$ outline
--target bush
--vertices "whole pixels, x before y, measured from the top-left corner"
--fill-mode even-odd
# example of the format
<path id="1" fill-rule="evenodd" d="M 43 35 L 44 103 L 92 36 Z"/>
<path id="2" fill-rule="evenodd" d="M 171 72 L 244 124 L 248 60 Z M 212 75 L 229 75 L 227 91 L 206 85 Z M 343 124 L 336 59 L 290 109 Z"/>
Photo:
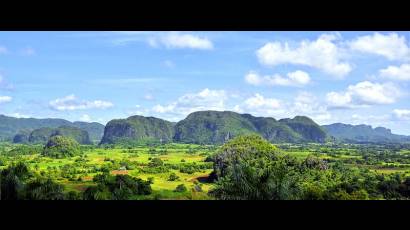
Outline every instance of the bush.
<path id="1" fill-rule="evenodd" d="M 187 190 L 186 186 L 183 184 L 179 184 L 174 191 L 175 192 L 186 192 Z"/>
<path id="2" fill-rule="evenodd" d="M 155 158 L 151 159 L 151 160 L 148 165 L 150 167 L 157 167 L 162 166 L 164 165 L 163 161 L 159 158 Z"/>
<path id="3" fill-rule="evenodd" d="M 97 183 L 97 186 L 92 186 L 86 189 L 83 196 L 85 200 L 110 200 L 108 199 L 117 200 L 126 200 L 130 199 L 133 195 L 148 195 L 152 193 L 151 185 L 151 181 L 145 181 L 139 178 L 134 178 L 128 175 L 118 175 L 114 176 L 107 174 L 101 174 L 94 177 L 93 181 Z"/>
<path id="4" fill-rule="evenodd" d="M 178 177 L 175 173 L 171 173 L 168 179 L 168 181 L 175 181 L 179 179 L 179 175 Z"/>

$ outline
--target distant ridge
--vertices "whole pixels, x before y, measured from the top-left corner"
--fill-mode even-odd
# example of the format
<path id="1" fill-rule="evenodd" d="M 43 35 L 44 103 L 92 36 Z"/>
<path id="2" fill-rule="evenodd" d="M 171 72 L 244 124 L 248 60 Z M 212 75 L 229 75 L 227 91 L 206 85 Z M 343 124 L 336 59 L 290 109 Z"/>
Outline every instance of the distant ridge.
<path id="1" fill-rule="evenodd" d="M 379 127 L 373 128 L 368 125 L 354 125 L 339 123 L 320 126 L 310 118 L 305 116 L 299 116 L 277 120 L 271 117 L 257 117 L 250 114 L 244 114 L 228 111 L 198 111 L 190 114 L 184 119 L 178 122 L 170 122 L 156 117 L 133 116 L 123 119 L 115 119 L 108 122 L 106 126 L 95 122 L 72 122 L 62 119 L 55 119 L 17 118 L 0 115 L 0 141 L 27 142 L 31 133 L 35 130 L 39 129 L 46 132 L 62 126 L 75 127 L 87 131 L 91 140 L 95 143 L 108 144 L 125 143 L 145 143 L 150 142 L 161 143 L 174 142 L 204 144 L 221 144 L 234 137 L 245 134 L 258 134 L 272 143 L 297 143 L 310 142 L 321 143 L 329 141 L 335 141 L 347 143 L 410 143 L 410 136 L 392 134 L 390 129 Z"/>
<path id="2" fill-rule="evenodd" d="M 36 129 L 43 128 L 57 128 L 61 126 L 69 126 L 79 128 L 84 130 L 88 132 L 92 141 L 98 141 L 102 138 L 104 130 L 104 125 L 96 122 L 89 123 L 87 122 L 72 122 L 62 119 L 48 118 L 44 119 L 30 118 L 18 118 L 0 115 L 0 141 L 13 141 L 14 136 L 22 133 L 29 133 Z"/>
<path id="3" fill-rule="evenodd" d="M 368 143 L 366 142 L 375 143 L 395 143 L 410 142 L 410 136 L 392 134 L 390 129 L 388 129 L 381 127 L 372 128 L 372 126 L 363 124 L 359 125 L 354 125 L 339 123 L 336 123 L 328 125 L 321 126 L 326 130 L 328 134 L 336 138 L 338 141 L 352 143 Z"/>

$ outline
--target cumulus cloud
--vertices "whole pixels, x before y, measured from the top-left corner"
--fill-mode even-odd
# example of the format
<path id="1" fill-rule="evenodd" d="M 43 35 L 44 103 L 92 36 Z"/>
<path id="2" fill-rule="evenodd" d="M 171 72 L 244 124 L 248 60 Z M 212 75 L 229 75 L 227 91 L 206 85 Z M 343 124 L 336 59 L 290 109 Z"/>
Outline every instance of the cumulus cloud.
<path id="1" fill-rule="evenodd" d="M 0 96 L 0 104 L 3 103 L 11 102 L 12 101 L 12 97 L 8 96 Z"/>
<path id="2" fill-rule="evenodd" d="M 409 60 L 410 54 L 410 48 L 407 43 L 405 36 L 400 36 L 396 33 L 383 34 L 379 33 L 375 33 L 371 35 L 361 36 L 349 42 L 350 48 L 353 50 L 361 52 L 366 53 L 382 56 L 390 60 Z"/>
<path id="3" fill-rule="evenodd" d="M 280 76 L 282 75 L 276 74 L 272 76 L 265 75 L 267 76 L 261 76 L 257 73 L 253 71 L 252 71 L 245 75 L 245 81 L 249 84 L 258 86 L 262 85 L 271 86 L 279 85 L 280 86 L 302 86 L 308 84 L 310 81 L 310 77 L 308 73 L 298 70 L 297 71 L 288 73 L 286 77 L 285 77 Z"/>
<path id="4" fill-rule="evenodd" d="M 243 113 L 248 113 L 252 114 L 256 116 L 273 117 L 277 119 L 297 116 L 298 115 L 303 115 L 308 116 L 319 122 L 327 121 L 331 118 L 331 114 L 327 110 L 326 106 L 322 105 L 314 95 L 310 93 L 306 92 L 299 92 L 296 96 L 293 101 L 286 102 L 275 98 L 266 97 L 258 93 L 248 98 L 242 103 L 238 105 L 234 106 L 233 111 Z"/>
<path id="5" fill-rule="evenodd" d="M 197 111 L 206 110 L 216 110 L 221 111 L 225 110 L 225 102 L 228 97 L 224 90 L 211 90 L 207 88 L 197 93 L 192 93 L 186 94 L 180 97 L 174 102 L 167 105 L 162 105 L 158 104 L 152 108 L 152 112 L 163 114 L 167 113 L 174 117 L 178 117 L 182 118 L 190 113 Z"/>
<path id="6" fill-rule="evenodd" d="M 393 115 L 394 114 L 396 118 L 408 120 L 410 120 L 410 109 L 394 109 L 393 111 Z"/>
<path id="7" fill-rule="evenodd" d="M 83 110 L 88 109 L 104 109 L 109 108 L 113 106 L 113 103 L 112 103 L 108 101 L 96 100 L 92 101 L 80 100 L 74 95 L 72 94 L 65 97 L 56 99 L 49 102 L 49 104 L 50 108 L 61 111 Z"/>
<path id="8" fill-rule="evenodd" d="M 174 32 L 170 32 L 159 36 L 151 37 L 148 40 L 148 44 L 153 47 L 158 47 L 161 45 L 169 49 L 180 49 L 187 48 L 191 49 L 210 50 L 214 48 L 213 44 L 207 37 L 202 37 L 187 33 Z"/>
<path id="9" fill-rule="evenodd" d="M 254 109 L 254 108 L 267 110 L 267 111 L 280 108 L 280 101 L 276 99 L 272 98 L 266 98 L 261 95 L 257 93 L 254 96 L 247 99 L 246 99 L 244 103 L 248 109 L 249 108 Z"/>
<path id="10" fill-rule="evenodd" d="M 410 64 L 403 64 L 399 66 L 389 66 L 386 68 L 379 71 L 380 76 L 394 80 L 405 81 L 410 81 Z"/>
<path id="11" fill-rule="evenodd" d="M 256 53 L 260 63 L 269 66 L 275 66 L 283 64 L 288 64 L 303 65 L 316 68 L 328 74 L 338 77 L 345 77 L 352 69 L 352 65 L 343 60 L 343 54 L 342 49 L 336 42 L 339 38 L 334 34 L 323 34 L 317 38 L 319 39 L 313 41 L 307 40 L 302 41 L 296 46 L 292 46 L 287 42 L 269 42 L 259 49 L 258 49 Z"/>
<path id="12" fill-rule="evenodd" d="M 326 97 L 327 102 L 330 107 L 337 108 L 353 108 L 359 106 L 377 105 L 386 104 L 391 104 L 395 102 L 397 98 L 401 95 L 400 90 L 394 85 L 390 83 L 373 83 L 368 81 L 364 81 L 356 84 L 348 86 L 347 90 L 343 92 L 329 92 Z"/>

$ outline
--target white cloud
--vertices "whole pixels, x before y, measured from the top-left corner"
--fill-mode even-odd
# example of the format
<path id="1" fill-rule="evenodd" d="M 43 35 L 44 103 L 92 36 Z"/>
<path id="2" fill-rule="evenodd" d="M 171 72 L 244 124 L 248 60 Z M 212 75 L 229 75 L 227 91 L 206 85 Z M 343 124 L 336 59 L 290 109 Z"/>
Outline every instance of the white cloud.
<path id="1" fill-rule="evenodd" d="M 331 115 L 327 110 L 326 106 L 325 106 L 321 103 L 319 101 L 313 94 L 306 92 L 300 92 L 295 98 L 292 105 L 290 105 L 288 109 L 290 112 L 292 116 L 301 115 L 308 116 L 312 118 L 314 120 L 318 122 L 323 122 L 328 120 L 331 119 Z"/>
<path id="2" fill-rule="evenodd" d="M 288 73 L 286 78 L 281 76 L 282 75 L 276 74 L 272 76 L 265 75 L 267 76 L 261 76 L 257 73 L 253 71 L 249 72 L 245 77 L 245 81 L 249 84 L 258 86 L 261 85 L 273 86 L 277 85 L 282 86 L 302 86 L 307 84 L 310 82 L 310 78 L 308 73 L 298 70 L 297 71 Z"/>
<path id="3" fill-rule="evenodd" d="M 205 37 L 201 37 L 187 33 L 173 32 L 169 32 L 158 36 L 155 36 L 148 38 L 148 44 L 153 47 L 159 47 L 160 45 L 164 46 L 169 49 L 179 49 L 188 48 L 193 49 L 210 50 L 214 48 L 213 43 L 209 39 Z"/>
<path id="4" fill-rule="evenodd" d="M 52 101 L 49 102 L 49 106 L 53 109 L 61 111 L 79 110 L 90 109 L 104 109 L 112 107 L 113 105 L 111 102 L 99 100 L 90 101 L 82 100 L 78 100 L 75 95 L 72 94 L 65 97 L 56 99 Z"/>
<path id="5" fill-rule="evenodd" d="M 233 111 L 241 113 L 249 113 L 258 116 L 268 117 L 270 116 L 276 118 L 276 119 L 292 117 L 299 115 L 309 116 L 316 121 L 321 122 L 329 120 L 331 118 L 331 114 L 327 110 L 326 106 L 322 105 L 315 96 L 310 93 L 306 92 L 299 92 L 292 102 L 287 102 L 274 98 L 267 98 L 259 94 L 255 94 L 254 96 L 250 97 L 240 104 L 234 107 Z"/>
<path id="6" fill-rule="evenodd" d="M 410 48 L 407 44 L 406 38 L 404 36 L 400 36 L 396 33 L 383 34 L 379 33 L 375 33 L 372 35 L 361 36 L 349 42 L 350 48 L 353 50 L 359 51 L 365 53 L 373 54 L 385 57 L 389 60 L 408 60 L 410 56 Z"/>
<path id="7" fill-rule="evenodd" d="M 261 95 L 257 93 L 252 97 L 249 98 L 245 100 L 244 104 L 245 104 L 247 108 L 249 108 L 254 109 L 252 108 L 264 109 L 269 110 L 276 109 L 280 108 L 280 101 L 276 99 L 272 98 L 266 98 Z"/>
<path id="8" fill-rule="evenodd" d="M 338 77 L 344 77 L 352 70 L 352 66 L 348 63 L 343 61 L 343 54 L 342 49 L 334 42 L 339 38 L 333 34 L 322 34 L 316 41 L 303 40 L 298 45 L 292 48 L 288 42 L 283 43 L 279 42 L 269 42 L 259 49 L 258 49 L 256 53 L 260 63 L 269 66 L 274 66 L 284 64 L 288 64 L 303 65 L 316 68 L 328 74 Z"/>
<path id="9" fill-rule="evenodd" d="M 211 90 L 207 88 L 197 93 L 192 93 L 186 94 L 180 97 L 174 102 L 167 105 L 157 105 L 152 108 L 152 112 L 168 115 L 173 117 L 172 119 L 178 118 L 182 118 L 187 115 L 191 113 L 196 111 L 207 110 L 216 110 L 221 111 L 225 110 L 225 102 L 227 99 L 227 93 L 223 90 Z"/>
<path id="10" fill-rule="evenodd" d="M 12 101 L 12 97 L 8 96 L 0 96 L 0 103 L 4 103 L 11 102 Z"/>
<path id="11" fill-rule="evenodd" d="M 410 79 L 410 64 L 403 64 L 399 66 L 389 66 L 386 68 L 379 71 L 380 76 L 394 80 L 409 81 Z"/>
<path id="12" fill-rule="evenodd" d="M 410 109 L 395 109 L 394 108 L 393 113 L 397 118 L 401 119 L 410 120 Z"/>
<path id="13" fill-rule="evenodd" d="M 90 122 L 91 121 L 91 117 L 87 114 L 83 114 L 80 118 L 80 121 L 86 122 Z"/>
<path id="14" fill-rule="evenodd" d="M 0 46 L 0 54 L 7 54 L 8 53 L 8 49 L 6 47 L 2 46 Z"/>
<path id="15" fill-rule="evenodd" d="M 368 81 L 364 81 L 356 84 L 348 86 L 347 90 L 343 92 L 329 92 L 326 97 L 327 102 L 330 107 L 343 108 L 352 108 L 357 106 L 361 106 L 383 104 L 391 104 L 395 102 L 397 98 L 401 95 L 400 91 L 397 87 L 390 83 L 373 83 Z"/>

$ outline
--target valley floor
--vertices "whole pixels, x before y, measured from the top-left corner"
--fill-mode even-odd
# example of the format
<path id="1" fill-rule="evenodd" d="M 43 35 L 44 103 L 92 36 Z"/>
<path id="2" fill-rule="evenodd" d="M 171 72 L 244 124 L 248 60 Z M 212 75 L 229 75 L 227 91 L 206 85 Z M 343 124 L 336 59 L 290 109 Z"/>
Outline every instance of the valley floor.
<path id="1" fill-rule="evenodd" d="M 215 185 L 207 180 L 213 169 L 213 162 L 207 162 L 207 157 L 211 156 L 218 148 L 214 146 L 207 146 L 183 144 L 170 144 L 154 147 L 144 147 L 122 148 L 118 147 L 112 148 L 85 147 L 84 155 L 67 158 L 57 159 L 41 156 L 40 153 L 28 155 L 13 155 L 7 154 L 10 150 L 22 145 L 1 144 L 0 169 L 5 168 L 14 162 L 23 161 L 34 171 L 40 175 L 50 177 L 58 183 L 63 184 L 66 192 L 73 191 L 79 192 L 94 184 L 93 177 L 98 174 L 105 171 L 114 175 L 125 174 L 143 179 L 152 181 L 152 194 L 135 196 L 134 199 L 213 199 L 207 193 Z M 303 159 L 310 155 L 314 155 L 324 159 L 331 163 L 340 162 L 353 168 L 366 169 L 382 174 L 400 173 L 406 176 L 410 175 L 410 149 L 386 146 L 370 145 L 329 145 L 307 144 L 303 145 L 287 144 L 282 144 L 277 146 L 287 154 Z M 181 184 L 185 185 L 187 191 L 174 191 Z"/>

